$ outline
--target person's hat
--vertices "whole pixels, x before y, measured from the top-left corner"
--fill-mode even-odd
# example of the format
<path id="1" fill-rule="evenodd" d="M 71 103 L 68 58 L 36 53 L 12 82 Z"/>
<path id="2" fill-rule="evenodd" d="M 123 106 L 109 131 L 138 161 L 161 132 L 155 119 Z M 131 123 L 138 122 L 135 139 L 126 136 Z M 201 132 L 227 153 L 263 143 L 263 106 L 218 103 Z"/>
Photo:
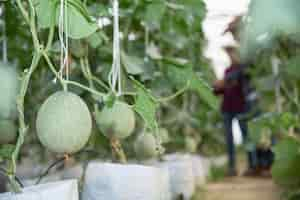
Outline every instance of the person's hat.
<path id="1" fill-rule="evenodd" d="M 223 49 L 227 52 L 233 52 L 237 51 L 238 46 L 234 44 L 228 44 L 224 46 L 223 45 Z"/>

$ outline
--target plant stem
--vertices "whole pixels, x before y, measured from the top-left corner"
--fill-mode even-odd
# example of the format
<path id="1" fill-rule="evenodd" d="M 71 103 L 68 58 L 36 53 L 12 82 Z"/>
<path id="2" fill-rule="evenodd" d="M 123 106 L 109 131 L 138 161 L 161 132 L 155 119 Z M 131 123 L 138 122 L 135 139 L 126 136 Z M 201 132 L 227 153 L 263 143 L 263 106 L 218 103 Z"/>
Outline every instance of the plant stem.
<path id="1" fill-rule="evenodd" d="M 103 81 L 94 76 L 91 77 L 93 81 L 94 81 L 101 86 L 106 90 L 109 91 L 110 89 Z"/>
<path id="2" fill-rule="evenodd" d="M 53 39 L 54 38 L 55 26 L 53 25 L 50 29 L 48 37 L 47 45 L 46 46 L 45 52 L 48 52 L 50 49 L 52 45 Z"/>
<path id="3" fill-rule="evenodd" d="M 37 67 L 41 57 L 41 52 L 35 52 L 33 58 L 30 68 L 25 70 L 21 79 L 21 87 L 19 95 L 17 101 L 17 107 L 19 115 L 19 136 L 17 141 L 16 146 L 11 158 L 11 164 L 12 164 L 9 177 L 13 187 L 14 187 L 15 192 L 20 192 L 20 188 L 17 188 L 17 184 L 18 185 L 15 181 L 16 167 L 17 160 L 20 152 L 20 150 L 24 142 L 25 137 L 28 130 L 28 126 L 26 125 L 24 111 L 24 104 L 25 98 L 29 84 L 31 76 L 34 71 Z"/>
<path id="4" fill-rule="evenodd" d="M 135 14 L 139 5 L 139 0 L 135 1 L 134 1 L 132 10 L 133 10 L 131 15 L 128 19 L 127 17 L 126 23 L 124 29 L 124 38 L 123 43 L 122 45 L 124 49 L 129 50 L 127 49 L 128 47 L 128 34 L 129 36 L 131 25 L 132 27 L 133 20 L 134 12 Z"/>
<path id="5" fill-rule="evenodd" d="M 82 71 L 85 77 L 88 81 L 90 86 L 92 86 L 92 89 L 94 89 L 94 85 L 93 81 L 94 81 L 106 90 L 109 91 L 110 89 L 103 81 L 94 76 L 93 75 L 91 72 L 90 65 L 87 57 L 86 57 L 82 59 L 80 59 L 80 63 Z"/>
<path id="6" fill-rule="evenodd" d="M 97 95 L 101 97 L 105 97 L 106 95 L 103 93 L 101 93 L 88 87 L 76 82 L 67 80 L 64 80 L 64 83 L 76 86 L 90 92 L 91 93 Z"/>
<path id="7" fill-rule="evenodd" d="M 86 58 L 81 58 L 80 61 L 80 65 L 83 73 L 88 82 L 90 87 L 93 89 L 95 89 L 94 84 L 92 78 L 92 76 L 88 60 L 88 58 L 84 57 Z"/>
<path id="8" fill-rule="evenodd" d="M 26 125 L 24 111 L 24 104 L 25 98 L 28 88 L 32 73 L 34 72 L 37 67 L 42 55 L 37 33 L 35 20 L 36 20 L 35 12 L 33 4 L 31 0 L 28 0 L 30 7 L 31 14 L 29 15 L 25 9 L 21 1 L 17 0 L 17 4 L 25 20 L 29 25 L 33 40 L 34 47 L 35 49 L 31 65 L 29 69 L 25 69 L 21 78 L 20 92 L 17 99 L 17 107 L 19 115 L 19 134 L 14 152 L 12 154 L 11 159 L 9 175 L 10 182 L 13 187 L 14 192 L 21 192 L 20 185 L 16 181 L 15 173 L 16 175 L 16 166 L 17 160 L 19 156 L 20 150 L 24 142 L 25 137 L 28 130 L 28 126 Z"/>
<path id="9" fill-rule="evenodd" d="M 179 90 L 174 94 L 168 97 L 161 98 L 157 99 L 157 101 L 162 102 L 166 102 L 174 99 L 185 92 L 189 87 L 189 85 L 188 83 L 185 87 Z"/>
<path id="10" fill-rule="evenodd" d="M 29 24 L 31 33 L 32 34 L 33 42 L 34 46 L 36 51 L 40 49 L 40 43 L 38 37 L 36 26 L 36 15 L 34 6 L 31 0 L 28 0 L 30 7 L 30 11 L 31 11 Z"/>
<path id="11" fill-rule="evenodd" d="M 127 163 L 127 158 L 125 153 L 120 142 L 120 140 L 112 138 L 111 137 L 110 141 L 112 149 L 113 154 L 115 154 L 117 158 L 117 159 L 120 163 L 125 164 Z"/>
<path id="12" fill-rule="evenodd" d="M 280 86 L 282 90 L 286 95 L 289 100 L 295 105 L 298 111 L 300 111 L 300 106 L 298 101 L 294 98 L 293 99 L 293 95 L 289 92 L 289 90 L 283 82 L 282 83 Z"/>
<path id="13" fill-rule="evenodd" d="M 16 2 L 18 7 L 19 7 L 20 10 L 25 20 L 28 24 L 30 24 L 29 15 L 27 11 L 25 9 L 21 1 L 22 0 L 17 0 Z"/>
<path id="14" fill-rule="evenodd" d="M 60 75 L 59 77 L 59 74 L 55 68 L 46 52 L 47 51 L 42 51 L 43 55 L 43 56 L 45 59 L 50 69 L 55 75 L 55 76 L 60 82 L 63 88 L 65 88 L 64 81 Z"/>

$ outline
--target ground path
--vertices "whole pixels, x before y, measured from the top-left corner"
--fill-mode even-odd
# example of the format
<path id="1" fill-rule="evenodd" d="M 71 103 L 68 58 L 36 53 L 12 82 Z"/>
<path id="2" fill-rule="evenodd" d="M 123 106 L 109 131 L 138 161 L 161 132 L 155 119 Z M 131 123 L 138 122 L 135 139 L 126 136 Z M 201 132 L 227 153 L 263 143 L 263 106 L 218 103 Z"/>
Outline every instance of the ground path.
<path id="1" fill-rule="evenodd" d="M 206 200 L 280 200 L 280 189 L 275 185 L 271 179 L 249 178 L 240 177 L 236 178 L 225 179 L 220 182 L 208 184 L 204 193 L 201 199 Z"/>
<path id="2" fill-rule="evenodd" d="M 192 200 L 280 200 L 281 194 L 282 193 L 279 187 L 273 182 L 271 178 L 251 178 L 239 176 L 239 177 L 230 178 L 226 178 L 222 180 L 216 182 L 208 183 L 205 187 L 204 192 L 201 191 L 199 197 L 198 195 Z M 238 160 L 237 167 L 239 170 L 239 174 L 242 174 L 243 170 L 246 169 L 246 163 L 245 159 L 244 154 L 238 154 Z"/>

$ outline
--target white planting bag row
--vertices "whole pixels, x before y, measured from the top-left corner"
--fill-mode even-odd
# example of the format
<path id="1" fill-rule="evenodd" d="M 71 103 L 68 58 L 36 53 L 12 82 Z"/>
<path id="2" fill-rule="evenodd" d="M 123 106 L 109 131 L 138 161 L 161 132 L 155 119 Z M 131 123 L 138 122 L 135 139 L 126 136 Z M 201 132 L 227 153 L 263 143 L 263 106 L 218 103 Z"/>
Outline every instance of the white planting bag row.
<path id="1" fill-rule="evenodd" d="M 87 168 L 85 176 L 85 182 L 82 195 L 82 200 L 169 200 L 169 191 L 167 182 L 168 178 L 168 174 L 164 171 L 158 168 L 142 166 L 140 165 L 125 165 L 106 163 L 90 163 Z"/>
<path id="2" fill-rule="evenodd" d="M 201 157 L 200 156 L 196 156 L 192 155 L 191 158 L 193 168 L 193 172 L 195 179 L 195 183 L 197 187 L 199 187 L 203 186 L 206 182 L 206 178 L 208 174 L 208 170 L 203 163 L 203 161 Z"/>
<path id="3" fill-rule="evenodd" d="M 16 194 L 10 193 L 6 193 L 0 194 L 0 200 L 78 200 L 78 188 L 77 181 L 75 180 L 70 180 L 66 181 L 63 181 L 50 183 L 46 184 L 42 184 L 35 186 L 27 187 L 23 189 L 22 193 Z"/>
<path id="4" fill-rule="evenodd" d="M 208 176 L 209 172 L 209 165 L 206 163 L 204 158 L 200 156 L 189 154 L 169 154 L 164 157 L 164 160 L 171 161 L 176 161 L 185 160 L 192 163 L 192 169 L 195 183 L 197 187 L 199 187 L 203 186 L 206 182 L 206 177 Z"/>
<path id="5" fill-rule="evenodd" d="M 59 171 L 52 173 L 51 172 L 41 179 L 40 184 L 48 183 L 58 181 L 64 180 L 75 179 L 80 180 L 84 173 L 84 170 L 83 165 L 78 165 L 68 168 L 65 169 L 61 171 Z M 21 181 L 24 186 L 31 186 L 35 185 L 38 179 L 38 177 L 36 178 L 26 179 L 22 178 Z"/>
<path id="6" fill-rule="evenodd" d="M 61 178 L 64 180 L 69 179 L 76 179 L 78 180 L 82 178 L 80 177 L 82 177 L 84 173 L 84 169 L 83 165 L 77 165 L 75 166 L 74 166 L 70 168 L 65 169 L 59 174 L 61 174 Z"/>
<path id="7" fill-rule="evenodd" d="M 57 173 L 53 173 L 55 174 L 50 174 L 42 178 L 42 181 L 41 179 L 40 184 L 44 184 L 48 183 L 61 181 L 62 179 L 61 180 L 61 175 Z M 35 185 L 38 180 L 38 178 L 34 178 L 36 179 L 21 179 L 22 184 L 26 187 L 33 186 Z"/>
<path id="8" fill-rule="evenodd" d="M 192 197 L 195 191 L 195 180 L 193 172 L 193 166 L 191 160 L 186 159 L 183 159 L 179 160 L 174 160 L 166 161 L 162 163 L 159 164 L 160 167 L 165 168 L 168 170 L 169 174 L 169 182 L 170 186 L 171 196 L 172 199 L 177 199 L 179 195 L 180 196 L 182 195 L 185 200 L 190 200 Z"/>

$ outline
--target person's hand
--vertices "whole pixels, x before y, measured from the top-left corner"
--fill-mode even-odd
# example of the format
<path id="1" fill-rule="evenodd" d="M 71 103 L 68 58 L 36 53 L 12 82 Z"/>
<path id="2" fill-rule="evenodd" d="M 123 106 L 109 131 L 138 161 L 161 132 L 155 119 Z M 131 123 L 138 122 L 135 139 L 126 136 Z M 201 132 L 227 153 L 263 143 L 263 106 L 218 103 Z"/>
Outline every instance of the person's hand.
<path id="1" fill-rule="evenodd" d="M 224 88 L 225 84 L 225 82 L 222 78 L 222 80 L 216 80 L 213 85 L 214 88 L 216 89 L 220 89 Z"/>

